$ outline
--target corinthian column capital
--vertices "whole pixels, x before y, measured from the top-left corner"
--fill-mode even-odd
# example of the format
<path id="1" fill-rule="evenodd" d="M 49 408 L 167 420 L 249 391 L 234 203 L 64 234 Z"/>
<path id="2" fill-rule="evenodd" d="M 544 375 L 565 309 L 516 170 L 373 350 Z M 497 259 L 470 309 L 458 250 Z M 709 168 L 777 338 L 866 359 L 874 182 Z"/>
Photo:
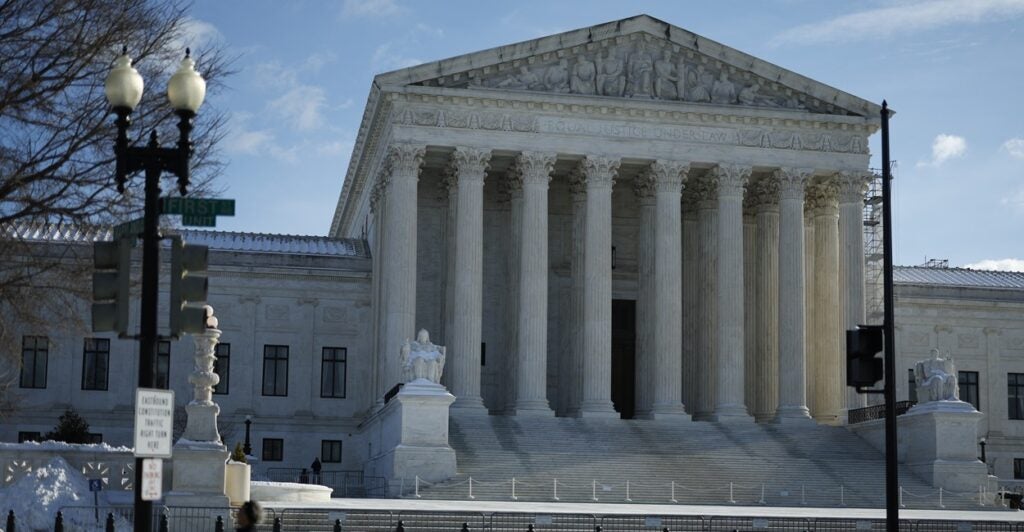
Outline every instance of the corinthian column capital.
<path id="1" fill-rule="evenodd" d="M 808 208 L 814 215 L 825 214 L 835 214 L 838 210 L 839 185 L 835 180 L 830 179 L 811 186 L 807 188 L 805 201 Z"/>
<path id="2" fill-rule="evenodd" d="M 756 211 L 773 210 L 777 211 L 780 195 L 780 181 L 773 175 L 769 175 L 758 180 L 748 187 L 748 196 L 752 209 Z"/>
<path id="3" fill-rule="evenodd" d="M 594 156 L 588 156 L 579 162 L 579 167 L 585 177 L 587 188 L 606 187 L 613 187 L 621 162 L 618 158 Z"/>
<path id="4" fill-rule="evenodd" d="M 399 143 L 388 146 L 384 164 L 383 174 L 387 176 L 385 184 L 394 176 L 413 176 L 418 179 L 419 171 L 423 163 L 425 152 L 425 146 L 412 144 Z"/>
<path id="5" fill-rule="evenodd" d="M 542 184 L 546 185 L 550 182 L 556 155 L 555 153 L 524 151 L 518 155 L 509 171 L 512 189 L 520 188 L 523 184 Z"/>
<path id="6" fill-rule="evenodd" d="M 743 194 L 743 190 L 749 179 L 752 170 L 750 166 L 734 164 L 720 164 L 710 170 L 709 177 L 716 183 L 719 197 L 741 197 Z"/>
<path id="7" fill-rule="evenodd" d="M 460 180 L 483 181 L 485 174 L 489 168 L 492 150 L 462 147 L 458 147 L 453 152 L 447 168 L 448 174 L 457 182 Z"/>
<path id="8" fill-rule="evenodd" d="M 774 171 L 772 175 L 778 182 L 780 199 L 803 199 L 805 187 L 809 179 L 813 174 L 814 170 L 810 168 L 781 168 Z"/>
<path id="9" fill-rule="evenodd" d="M 839 172 L 836 176 L 836 181 L 839 187 L 839 203 L 863 203 L 865 194 L 867 192 L 870 181 L 873 177 L 873 174 L 866 172 Z"/>
<path id="10" fill-rule="evenodd" d="M 687 179 L 690 167 L 690 162 L 659 159 L 652 163 L 645 172 L 653 182 L 657 190 L 680 191 L 683 184 Z"/>

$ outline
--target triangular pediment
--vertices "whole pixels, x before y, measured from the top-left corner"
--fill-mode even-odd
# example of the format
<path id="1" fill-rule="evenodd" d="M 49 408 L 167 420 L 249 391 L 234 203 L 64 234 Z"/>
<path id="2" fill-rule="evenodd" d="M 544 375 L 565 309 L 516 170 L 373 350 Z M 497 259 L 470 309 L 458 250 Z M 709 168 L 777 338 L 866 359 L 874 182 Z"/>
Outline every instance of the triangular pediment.
<path id="1" fill-rule="evenodd" d="M 877 105 L 646 15 L 630 18 L 412 67 L 379 75 L 376 81 L 381 85 L 405 85 L 502 91 L 525 91 L 575 95 L 586 97 L 623 98 L 712 105 L 743 106 L 826 114 L 876 117 L 881 109 Z"/>

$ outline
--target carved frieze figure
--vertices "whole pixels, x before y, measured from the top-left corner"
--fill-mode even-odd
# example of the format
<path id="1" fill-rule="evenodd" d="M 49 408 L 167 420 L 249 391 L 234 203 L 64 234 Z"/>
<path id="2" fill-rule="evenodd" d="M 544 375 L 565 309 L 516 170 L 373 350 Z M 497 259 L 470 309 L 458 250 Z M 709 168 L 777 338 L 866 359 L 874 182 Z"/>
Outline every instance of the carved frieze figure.
<path id="1" fill-rule="evenodd" d="M 678 74 L 672 61 L 672 51 L 665 49 L 661 59 L 655 61 L 654 66 L 655 81 L 654 82 L 654 96 L 660 99 L 668 100 L 677 98 L 677 84 L 679 80 Z"/>
<path id="2" fill-rule="evenodd" d="M 689 76 L 690 89 L 688 96 L 689 101 L 700 102 L 711 102 L 711 93 L 714 79 L 711 73 L 705 70 L 704 65 L 698 65 L 695 71 L 690 71 Z"/>
<path id="3" fill-rule="evenodd" d="M 942 358 L 938 349 L 931 349 L 932 358 L 917 362 L 914 372 L 918 398 L 919 403 L 937 401 L 960 401 L 958 387 L 956 366 L 951 358 Z"/>
<path id="4" fill-rule="evenodd" d="M 571 92 L 579 94 L 590 95 L 597 94 L 597 87 L 596 83 L 597 75 L 597 68 L 594 62 L 590 61 L 585 55 L 581 55 L 578 59 L 572 70 L 570 85 Z"/>
<path id="5" fill-rule="evenodd" d="M 549 67 L 546 71 L 544 77 L 544 84 L 547 90 L 562 93 L 567 93 L 570 89 L 568 64 L 567 60 L 563 58 L 556 64 Z"/>
<path id="6" fill-rule="evenodd" d="M 436 345 L 430 342 L 428 333 L 424 328 L 418 332 L 416 341 L 406 340 L 401 349 L 401 365 L 403 372 L 403 381 L 410 382 L 422 379 L 436 384 L 440 383 L 445 361 L 445 347 Z"/>
<path id="7" fill-rule="evenodd" d="M 625 87 L 624 64 L 621 58 L 617 56 L 614 49 L 610 48 L 606 50 L 605 59 L 598 59 L 597 89 L 601 95 L 622 97 Z"/>
<path id="8" fill-rule="evenodd" d="M 520 89 L 536 90 L 543 89 L 543 82 L 537 74 L 529 70 L 526 66 L 521 66 L 519 75 L 512 75 L 495 85 L 499 88 Z"/>
<path id="9" fill-rule="evenodd" d="M 711 93 L 713 103 L 731 104 L 736 102 L 737 96 L 734 84 L 728 80 L 727 72 L 723 71 L 720 74 L 719 79 L 714 82 Z"/>
<path id="10" fill-rule="evenodd" d="M 687 75 L 688 69 L 681 55 L 677 62 L 676 73 L 677 78 L 676 81 L 676 94 L 678 99 L 682 100 L 686 99 L 687 87 Z"/>
<path id="11" fill-rule="evenodd" d="M 647 50 L 645 42 L 641 41 L 636 51 L 630 55 L 628 62 L 628 96 L 636 98 L 650 98 L 652 94 L 653 68 L 654 68 L 652 56 Z"/>
<path id="12" fill-rule="evenodd" d="M 758 101 L 758 93 L 760 86 L 756 83 L 744 88 L 739 92 L 738 97 L 739 103 L 743 105 L 754 106 Z"/>

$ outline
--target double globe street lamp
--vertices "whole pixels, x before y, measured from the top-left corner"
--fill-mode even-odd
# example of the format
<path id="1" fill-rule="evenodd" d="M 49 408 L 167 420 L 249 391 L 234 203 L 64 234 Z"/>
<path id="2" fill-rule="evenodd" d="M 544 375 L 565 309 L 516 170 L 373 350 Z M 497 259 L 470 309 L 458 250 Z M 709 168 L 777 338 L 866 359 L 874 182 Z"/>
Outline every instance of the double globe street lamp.
<path id="1" fill-rule="evenodd" d="M 166 171 L 178 176 L 178 190 L 182 196 L 186 195 L 190 176 L 189 163 L 193 150 L 190 134 L 193 127 L 192 122 L 205 97 L 206 83 L 197 71 L 189 50 L 168 83 L 167 94 L 171 107 L 178 116 L 179 139 L 175 148 L 160 148 L 156 131 L 151 131 L 148 142 L 144 147 L 130 146 L 127 133 L 131 114 L 141 99 L 144 87 L 142 76 L 135 69 L 125 47 L 105 81 L 105 95 L 116 116 L 117 137 L 114 149 L 116 157 L 116 182 L 118 192 L 123 193 L 129 176 L 140 171 L 145 171 L 144 219 L 142 237 L 143 258 L 140 333 L 138 337 L 140 350 L 138 384 L 139 388 L 153 388 L 155 381 L 155 366 L 158 338 L 157 324 L 159 289 L 159 256 L 161 236 L 159 232 L 160 198 L 160 179 L 162 172 Z M 143 459 L 137 457 L 135 463 L 134 530 L 152 531 L 152 502 L 142 500 Z"/>

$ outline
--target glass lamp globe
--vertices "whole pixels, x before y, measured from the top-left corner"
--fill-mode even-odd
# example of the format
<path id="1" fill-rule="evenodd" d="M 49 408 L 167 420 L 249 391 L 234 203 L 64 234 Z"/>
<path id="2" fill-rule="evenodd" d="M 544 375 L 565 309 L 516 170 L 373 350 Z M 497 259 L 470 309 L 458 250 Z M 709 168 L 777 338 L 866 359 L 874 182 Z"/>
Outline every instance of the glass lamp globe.
<path id="1" fill-rule="evenodd" d="M 127 108 L 132 111 L 138 104 L 142 96 L 144 85 L 143 79 L 136 69 L 131 66 L 132 60 L 127 54 L 123 54 L 115 60 L 114 66 L 105 81 L 105 94 L 110 105 L 116 108 Z"/>
<path id="2" fill-rule="evenodd" d="M 167 94 L 172 108 L 179 111 L 188 111 L 195 113 L 202 104 L 205 97 L 206 87 L 206 82 L 195 69 L 195 61 L 191 59 L 189 52 L 186 52 L 186 56 L 181 62 L 178 69 L 170 79 L 168 83 Z"/>

